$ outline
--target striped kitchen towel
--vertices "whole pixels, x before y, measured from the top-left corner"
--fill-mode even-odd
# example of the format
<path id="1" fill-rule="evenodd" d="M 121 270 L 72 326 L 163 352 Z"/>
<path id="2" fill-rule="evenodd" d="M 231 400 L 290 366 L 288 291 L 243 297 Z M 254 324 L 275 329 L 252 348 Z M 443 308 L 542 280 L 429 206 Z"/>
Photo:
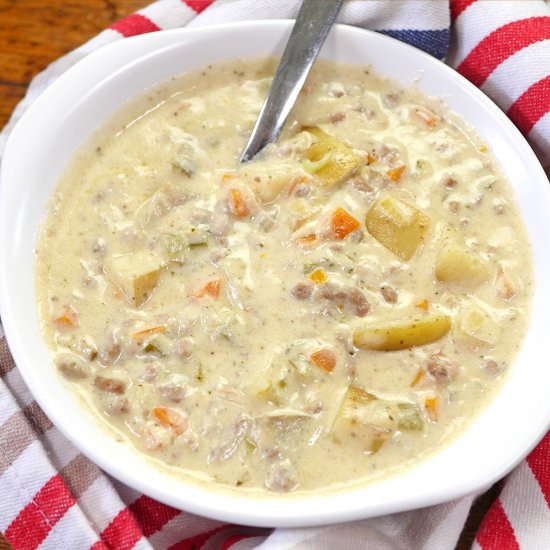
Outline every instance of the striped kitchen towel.
<path id="1" fill-rule="evenodd" d="M 164 549 L 317 549 L 328 548 L 444 550 L 454 548 L 474 500 L 473 496 L 425 509 L 324 528 L 271 530 L 232 525 L 183 513 L 144 496 L 112 479 L 81 455 L 52 425 L 27 390 L 10 355 L 5 338 L 0 338 L 0 496 L 0 530 L 16 549 Z M 541 0 L 425 0 L 348 0 L 341 11 L 340 21 L 372 29 L 414 45 L 446 61 L 493 98 L 527 136 L 545 166 L 550 169 L 550 6 Z M 72 53 L 57 61 L 33 81 L 28 93 L 0 137 L 0 152 L 11 127 L 42 90 L 72 64 L 102 45 L 132 35 L 188 25 L 195 26 L 248 19 L 295 18 L 300 0 L 161 0 L 120 21 Z M 534 550 L 550 548 L 550 435 L 505 480 L 501 494 L 484 519 L 473 548 L 501 550 L 513 549 Z"/>

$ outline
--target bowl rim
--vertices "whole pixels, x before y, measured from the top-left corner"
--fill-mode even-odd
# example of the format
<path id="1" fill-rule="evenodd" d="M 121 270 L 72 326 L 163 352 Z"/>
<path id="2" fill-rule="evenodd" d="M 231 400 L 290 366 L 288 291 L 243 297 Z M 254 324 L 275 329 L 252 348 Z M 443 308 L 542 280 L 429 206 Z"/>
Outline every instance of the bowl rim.
<path id="1" fill-rule="evenodd" d="M 346 505 L 346 500 L 331 493 L 276 498 L 262 497 L 263 506 L 249 496 L 218 494 L 214 498 L 211 490 L 194 487 L 189 490 L 190 497 L 181 497 L 154 489 L 148 479 L 138 478 L 123 464 L 115 464 L 98 449 L 91 449 L 79 434 L 70 430 L 60 414 L 59 407 L 37 388 L 21 329 L 15 320 L 14 309 L 17 305 L 10 294 L 11 284 L 5 260 L 0 268 L 0 306 L 6 337 L 19 371 L 34 397 L 59 431 L 96 464 L 119 480 L 164 503 L 201 515 L 221 520 L 260 526 L 306 526 L 340 522 L 359 519 L 436 504 L 480 491 L 499 479 L 519 463 L 544 435 L 550 426 L 550 404 L 545 408 L 546 417 L 531 425 L 529 442 L 523 440 L 521 449 L 501 460 L 490 476 L 473 477 L 467 486 L 435 487 L 420 495 L 404 495 L 398 500 L 388 500 L 374 504 L 370 502 L 363 506 Z M 109 44 L 90 54 L 66 71 L 38 97 L 14 128 L 7 141 L 0 170 L 0 213 L 5 212 L 10 200 L 8 189 L 16 141 L 24 139 L 38 111 L 47 107 L 52 100 L 79 76 L 100 62 L 104 63 L 104 73 L 119 63 L 121 69 L 141 62 L 149 52 L 160 55 L 165 45 L 183 38 L 228 32 L 245 32 L 249 29 L 263 29 L 282 35 L 291 31 L 292 20 L 259 20 L 221 24 L 205 27 L 175 29 L 133 37 Z M 354 33 L 364 35 L 368 41 L 403 49 L 446 74 L 463 88 L 464 93 L 471 95 L 508 130 L 538 178 L 548 181 L 540 163 L 519 131 L 491 100 L 455 71 L 429 55 L 390 37 L 360 28 L 338 24 L 330 34 Z M 13 227 L 8 227 L 5 215 L 0 217 L 0 245 L 8 243 Z M 341 507 L 324 512 L 318 507 L 308 510 L 306 505 L 312 502 L 336 503 Z M 542 190 L 541 203 L 550 207 L 550 190 Z M 351 487 L 351 492 L 369 494 L 370 483 L 366 488 Z M 305 503 L 305 511 L 291 505 L 291 500 Z M 116 56 L 123 51 L 126 62 L 116 62 Z M 131 55 L 136 48 L 142 52 L 133 60 Z M 199 498 L 214 499 L 214 505 Z M 8 247 L 0 246 L 3 257 Z M 391 478 L 400 478 L 399 473 Z"/>

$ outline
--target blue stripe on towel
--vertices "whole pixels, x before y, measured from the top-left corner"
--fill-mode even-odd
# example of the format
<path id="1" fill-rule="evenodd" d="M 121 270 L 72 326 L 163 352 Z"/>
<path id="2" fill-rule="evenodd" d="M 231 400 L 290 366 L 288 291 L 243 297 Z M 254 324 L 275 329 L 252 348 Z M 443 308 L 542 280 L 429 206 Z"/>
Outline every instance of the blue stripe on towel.
<path id="1" fill-rule="evenodd" d="M 445 58 L 448 52 L 450 36 L 450 29 L 443 29 L 441 30 L 379 30 L 379 32 L 416 47 L 439 59 Z"/>

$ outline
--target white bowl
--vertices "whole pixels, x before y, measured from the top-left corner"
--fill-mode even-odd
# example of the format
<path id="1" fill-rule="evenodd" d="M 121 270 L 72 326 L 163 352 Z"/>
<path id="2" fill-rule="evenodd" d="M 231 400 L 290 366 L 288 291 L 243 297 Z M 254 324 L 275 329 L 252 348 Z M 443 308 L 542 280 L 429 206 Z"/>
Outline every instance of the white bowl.
<path id="1" fill-rule="evenodd" d="M 0 210 L 0 291 L 2 320 L 13 356 L 27 385 L 54 425 L 97 465 L 126 484 L 174 507 L 225 521 L 264 526 L 306 526 L 353 520 L 436 504 L 484 489 L 511 470 L 547 431 L 550 421 L 550 369 L 547 364 L 547 339 L 550 332 L 550 259 L 550 187 L 543 171 L 525 140 L 500 110 L 477 89 L 445 65 L 411 47 L 381 35 L 346 26 L 335 26 L 328 39 L 321 56 L 332 60 L 372 66 L 378 72 L 408 84 L 420 77 L 419 87 L 428 94 L 447 98 L 450 108 L 472 123 L 492 147 L 515 191 L 533 246 L 536 283 L 530 328 L 511 373 L 499 395 L 465 433 L 428 460 L 398 475 L 341 493 L 319 493 L 301 498 L 268 496 L 257 499 L 176 480 L 154 468 L 150 462 L 109 436 L 78 403 L 55 371 L 40 332 L 35 301 L 34 274 L 34 249 L 36 235 L 45 215 L 45 204 L 63 169 L 76 148 L 105 117 L 134 94 L 166 78 L 212 62 L 240 57 L 280 55 L 292 26 L 290 21 L 259 21 L 198 29 L 166 31 L 123 40 L 93 53 L 64 74 L 39 97 L 12 132 L 1 167 Z"/>

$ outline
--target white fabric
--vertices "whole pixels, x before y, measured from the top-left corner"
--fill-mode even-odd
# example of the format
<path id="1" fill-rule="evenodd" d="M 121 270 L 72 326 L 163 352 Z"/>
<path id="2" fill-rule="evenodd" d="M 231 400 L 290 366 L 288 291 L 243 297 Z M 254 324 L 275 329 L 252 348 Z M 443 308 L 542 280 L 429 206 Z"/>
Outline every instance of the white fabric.
<path id="1" fill-rule="evenodd" d="M 448 503 L 419 510 L 390 515 L 372 519 L 322 528 L 300 529 L 278 529 L 256 550 L 289 550 L 293 549 L 308 550 L 317 550 L 321 548 L 344 548 L 348 550 L 441 550 L 454 548 L 459 537 L 474 498 L 471 496 Z"/>
<path id="2" fill-rule="evenodd" d="M 550 549 L 550 511 L 540 487 L 527 462 L 523 461 L 509 477 L 507 483 L 500 496 L 503 508 L 512 525 L 516 539 L 521 548 Z M 527 508 L 531 511 L 527 516 L 522 511 Z M 521 521 L 516 520 L 521 517 Z"/>
<path id="3" fill-rule="evenodd" d="M 538 0 L 485 0 L 473 3 L 468 9 L 466 17 L 459 17 L 454 25 L 454 34 L 461 37 L 460 41 L 454 41 L 454 46 L 448 59 L 449 64 L 455 67 L 459 65 L 476 45 L 484 38 L 497 29 L 502 26 L 522 18 L 527 12 L 530 17 L 548 16 L 548 7 Z"/>

